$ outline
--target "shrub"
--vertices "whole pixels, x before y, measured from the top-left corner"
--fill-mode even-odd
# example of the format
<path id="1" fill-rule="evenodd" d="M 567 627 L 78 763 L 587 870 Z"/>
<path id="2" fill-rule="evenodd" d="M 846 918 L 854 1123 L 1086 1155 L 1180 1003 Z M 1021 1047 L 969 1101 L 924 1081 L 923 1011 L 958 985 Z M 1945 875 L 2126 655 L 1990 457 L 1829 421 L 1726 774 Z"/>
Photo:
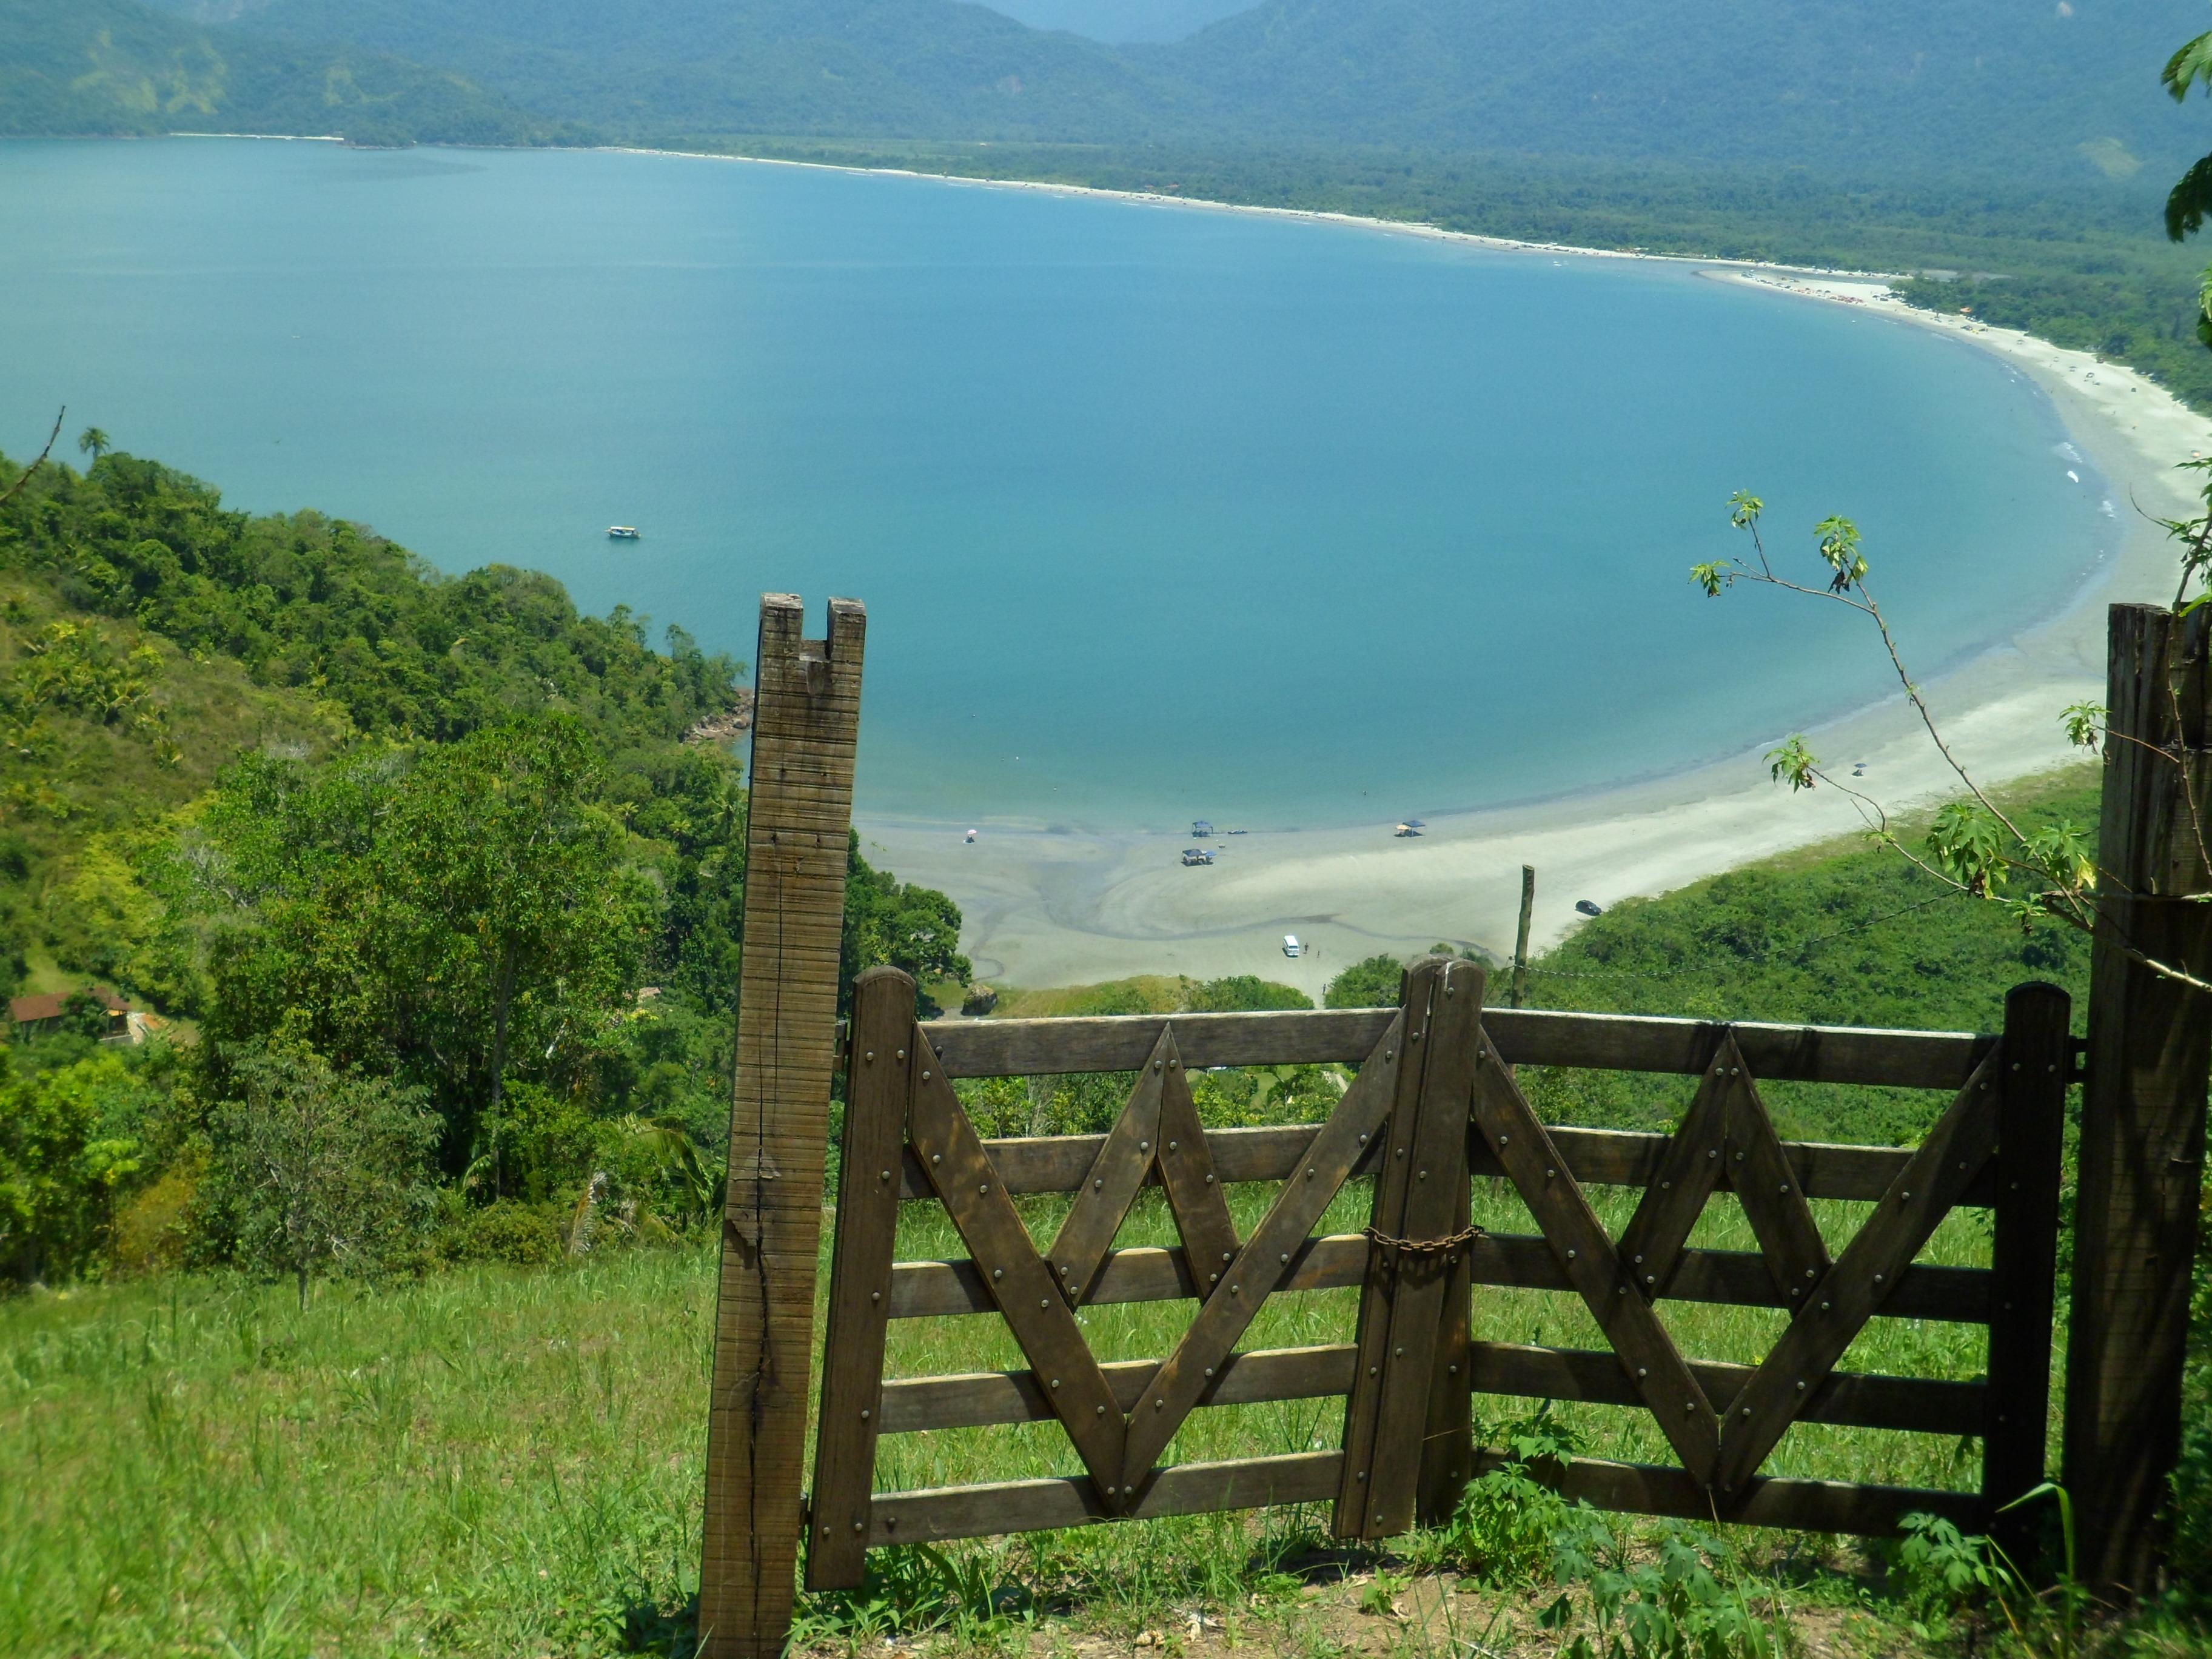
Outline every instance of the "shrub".
<path id="1" fill-rule="evenodd" d="M 242 1097 L 221 1105 L 214 1115 L 207 1213 L 242 1264 L 295 1280 L 304 1308 L 311 1278 L 320 1272 L 377 1278 L 398 1264 L 434 1202 L 425 1166 L 439 1127 L 416 1092 L 387 1081 L 334 1071 L 313 1050 L 294 1046 L 250 1053 L 235 1065 Z"/>
<path id="2" fill-rule="evenodd" d="M 561 1259 L 566 1248 L 562 1228 L 545 1207 L 510 1200 L 500 1200 L 475 1212 L 447 1236 L 441 1253 L 454 1261 L 531 1266 L 550 1264 Z"/>
<path id="3" fill-rule="evenodd" d="M 134 1096 L 143 1089 L 123 1061 L 112 1054 L 33 1073 L 11 1054 L 0 1054 L 0 1273 L 26 1283 L 74 1272 L 86 1265 L 106 1227 L 118 1191 L 140 1166 L 136 1138 L 108 1132 L 116 1121 L 136 1120 Z"/>
<path id="4" fill-rule="evenodd" d="M 1324 992 L 1324 1006 L 1334 1008 L 1389 1007 L 1399 1003 L 1404 965 L 1393 956 L 1380 953 L 1350 966 L 1330 980 Z"/>
<path id="5" fill-rule="evenodd" d="M 110 1265 L 118 1273 L 133 1276 L 176 1269 L 184 1266 L 191 1237 L 193 1207 L 205 1166 L 204 1154 L 196 1152 L 179 1158 L 156 1179 L 125 1200 L 115 1212 L 107 1254 Z"/>

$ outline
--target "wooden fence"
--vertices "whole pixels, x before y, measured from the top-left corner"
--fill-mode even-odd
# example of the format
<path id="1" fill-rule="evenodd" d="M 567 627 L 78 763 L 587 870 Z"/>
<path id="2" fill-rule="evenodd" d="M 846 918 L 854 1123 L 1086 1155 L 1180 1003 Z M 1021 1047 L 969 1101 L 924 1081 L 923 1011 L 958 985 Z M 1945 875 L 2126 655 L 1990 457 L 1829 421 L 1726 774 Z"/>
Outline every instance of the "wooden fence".
<path id="1" fill-rule="evenodd" d="M 2014 992 L 2002 1036 L 1730 1024 L 1484 1009 L 1479 966 L 1434 958 L 1414 966 L 1398 1010 L 971 1023 L 915 1021 L 913 982 L 891 969 L 864 974 L 855 988 L 845 1136 L 806 1570 L 811 1588 L 858 1585 L 866 1547 L 1297 1501 L 1330 1503 L 1339 1535 L 1379 1538 L 1449 1513 L 1463 1483 L 1505 1455 L 1470 1443 L 1473 1394 L 1605 1402 L 1649 1410 L 1680 1461 L 1665 1468 L 1576 1459 L 1563 1489 L 1603 1508 L 1840 1532 L 1886 1532 L 1908 1510 L 1940 1512 L 1972 1528 L 2044 1477 L 2062 1103 L 2074 1066 L 2065 994 L 2040 985 Z M 1985 1449 L 1980 1488 L 1954 1492 L 1761 1476 L 1759 1466 L 1796 1420 L 1980 1438 Z M 878 1436 L 1058 1419 L 1086 1475 L 891 1493 L 872 1490 Z M 1941 1087 L 1954 1098 L 1918 1149 L 1790 1144 L 1777 1137 L 1758 1092 L 1760 1079 Z M 1525 1063 L 1686 1073 L 1701 1081 L 1673 1135 L 1546 1127 L 1528 1107 L 1512 1069 Z M 1133 1071 L 1139 1080 L 1109 1133 L 995 1140 L 976 1136 L 952 1086 L 956 1078 Z M 1325 1124 L 1205 1131 L 1183 1078 L 1189 1066 L 1357 1062 L 1358 1075 Z M 1192 1409 L 1340 1395 L 1346 1401 L 1341 1449 L 1231 1462 L 1173 1464 L 1162 1455 Z M 1838 1372 L 1843 1351 L 1876 1316 L 1988 1325 L 1989 1380 L 1970 1382 Z M 999 1316 L 1030 1362 L 1024 1370 L 884 1380 L 883 1355 L 891 1319 Z M 1580 1297 L 1612 1346 L 1585 1352 L 1471 1340 L 1474 1285 L 1552 1291 Z M 1679 1352 L 1659 1310 L 1669 1300 L 1787 1308 L 1788 1332 L 1758 1368 L 1693 1361 Z M 1073 1316 L 1084 1304 L 1178 1299 L 1200 1304 L 1175 1354 L 1100 1366 Z M 1240 1352 L 1236 1343 L 1273 1293 L 1360 1286 L 1358 1334 L 1342 1345 Z M 1992 1209 L 1996 1243 L 1991 1268 L 1915 1265 L 1939 1221 L 1960 1204 Z M 896 1212 L 903 1202 L 942 1203 L 971 1252 L 963 1261 L 894 1262 Z M 1758 1253 L 1687 1249 L 1690 1231 L 1716 1190 L 1731 1192 L 1753 1225 Z M 1114 1234 L 1146 1184 L 1163 1187 L 1182 1247 L 1112 1249 Z M 1509 1179 L 1536 1224 L 1527 1235 L 1470 1228 L 1470 1180 Z M 1310 1236 L 1347 1178 L 1372 1178 L 1373 1218 L 1364 1234 Z M 1808 1200 L 1855 1199 L 1875 1206 L 1856 1238 L 1832 1260 Z M 1075 1194 L 1053 1243 L 1034 1247 L 1014 1200 L 1041 1193 Z M 1640 1188 L 1644 1196 L 1616 1245 L 1584 1196 L 1596 1184 Z M 1263 1221 L 1240 1241 L 1222 1190 L 1240 1182 L 1278 1188 Z"/>
<path id="2" fill-rule="evenodd" d="M 2045 1477 L 2063 1104 L 2081 1059 L 2063 992 L 2018 987 L 1995 1035 L 1790 1026 L 1488 1009 L 1475 963 L 1417 963 L 1395 1010 L 1056 1020 L 920 1021 L 905 978 L 878 971 L 855 984 L 825 1364 L 817 1403 L 808 1352 L 833 1066 L 832 1025 L 865 616 L 836 601 L 828 640 L 804 641 L 795 599 L 763 600 L 732 1165 L 710 1424 L 701 1650 L 715 1656 L 780 1652 L 787 1630 L 802 1535 L 810 1585 L 854 1585 L 877 1546 L 1294 1502 L 1328 1504 L 1339 1534 L 1375 1539 L 1444 1514 L 1459 1487 L 1503 1455 L 1472 1442 L 1474 1395 L 1582 1401 L 1650 1412 L 1674 1460 L 1649 1466 L 1578 1458 L 1558 1475 L 1565 1492 L 1604 1508 L 1829 1531 L 1881 1532 L 1916 1509 L 1978 1528 Z M 2119 939 L 2100 953 L 2089 1026 L 2114 1081 L 2085 1104 L 2068 1469 L 2106 1586 L 2143 1588 L 2173 1446 L 2212 1014 L 2154 983 Z M 2108 751 L 2104 859 L 2133 927 L 2158 902 L 2195 950 L 2206 909 L 2155 900 L 2193 876 L 2136 752 L 2203 755 L 2212 737 L 2212 623 L 2148 620 L 2114 607 L 2113 732 Z M 874 1490 L 880 1436 L 1050 1420 L 1060 1423 L 1081 1475 L 911 1492 Z M 1764 1472 L 1776 1445 L 1801 1421 L 1978 1439 L 1982 1479 L 1972 1491 L 1791 1479 Z M 1778 1080 L 1942 1090 L 1950 1100 L 1918 1147 L 1826 1146 L 1780 1140 L 1759 1091 Z M 1139 1080 L 1109 1133 L 984 1140 L 966 1116 L 957 1079 L 1082 1073 L 1132 1073 Z M 1671 1135 L 1545 1126 L 1516 1080 L 1523 1065 L 1669 1073 L 1699 1080 Z M 1184 1080 L 1190 1068 L 1313 1062 L 1358 1066 L 1326 1124 L 1204 1130 Z M 1171 1442 L 1192 1413 L 1233 1404 L 1343 1397 L 1339 1448 L 1218 1462 L 1176 1462 Z M 1987 1372 L 1974 1382 L 1840 1370 L 1854 1338 L 1877 1317 L 1986 1326 Z M 1007 1372 L 885 1378 L 890 1320 L 976 1316 L 1002 1319 L 1029 1364 Z M 1586 1351 L 1474 1340 L 1474 1297 L 1491 1286 L 1577 1297 L 1605 1340 Z M 1710 1362 L 1680 1351 L 1664 1314 L 1679 1302 L 1786 1309 L 1783 1334 L 1756 1366 Z M 1334 1286 L 1361 1292 L 1352 1341 L 1291 1351 L 1238 1347 L 1267 1297 Z M 1074 1316 L 1085 1304 L 1169 1300 L 1196 1308 L 1174 1353 L 1101 1364 Z M 1991 1266 L 1966 1269 L 1916 1260 L 1945 1214 L 1962 1206 L 1991 1212 Z M 941 1204 L 969 1250 L 959 1261 L 895 1261 L 899 1206 Z M 1145 1185 L 1164 1188 L 1181 1248 L 1115 1249 L 1115 1232 Z M 1469 1226 L 1474 1176 L 1509 1181 L 1532 1218 L 1528 1232 L 1491 1233 Z M 1690 1249 L 1691 1229 L 1717 1190 L 1742 1206 L 1757 1251 Z M 1314 1235 L 1334 1196 L 1351 1181 L 1371 1183 L 1370 1225 L 1356 1235 Z M 1855 1237 L 1832 1255 L 1808 1205 L 1822 1199 L 1872 1206 Z M 1058 1236 L 1039 1249 L 1015 1201 L 1036 1193 L 1075 1195 Z M 1262 1220 L 1240 1237 L 1221 1188 L 1241 1182 L 1276 1188 Z M 1632 1221 L 1609 1236 L 1586 1189 L 1640 1188 Z M 805 1423 L 817 1404 L 813 1491 L 801 1491 Z"/>

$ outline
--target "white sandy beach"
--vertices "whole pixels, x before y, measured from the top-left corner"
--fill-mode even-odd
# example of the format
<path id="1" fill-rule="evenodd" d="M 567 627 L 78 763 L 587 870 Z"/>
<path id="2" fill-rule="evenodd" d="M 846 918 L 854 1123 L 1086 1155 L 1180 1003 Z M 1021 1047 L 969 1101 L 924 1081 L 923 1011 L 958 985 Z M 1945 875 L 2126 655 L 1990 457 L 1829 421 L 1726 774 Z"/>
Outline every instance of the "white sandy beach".
<path id="1" fill-rule="evenodd" d="M 1258 973 L 1316 993 L 1346 964 L 1382 950 L 1406 956 L 1441 939 L 1510 955 L 1522 863 L 1539 868 L 1534 939 L 1552 942 L 1575 925 L 1573 903 L 1662 892 L 1741 863 L 1860 829 L 1851 804 L 1829 790 L 1790 797 L 1754 753 L 1650 783 L 1516 809 L 1433 818 L 1419 839 L 1395 839 L 1385 826 L 1250 834 L 1220 866 L 1196 872 L 1179 866 L 1172 836 L 995 830 L 967 846 L 957 827 L 861 818 L 864 846 L 902 877 L 947 890 L 962 907 L 978 978 L 1030 987 L 1085 982 L 1139 973 Z M 2063 741 L 2057 714 L 2067 702 L 2103 697 L 2105 605 L 2171 599 L 2175 576 L 2164 532 L 2136 514 L 2185 517 L 2195 505 L 2176 463 L 2212 449 L 2212 423 L 2133 372 L 2010 331 L 1905 307 L 1877 276 L 1692 260 L 1706 274 L 1809 303 L 1844 304 L 1868 313 L 1867 326 L 1920 326 L 1948 331 L 2003 357 L 2051 395 L 2075 446 L 2108 483 L 2129 526 L 2120 550 L 2062 613 L 1923 689 L 1948 737 L 1979 780 L 1996 784 L 2079 760 Z M 1863 787 L 1893 811 L 1956 793 L 1956 785 L 1901 696 L 1809 734 L 1823 757 L 1869 762 Z M 1393 232 L 1558 253 L 1568 250 L 1359 220 Z M 1176 207 L 1342 221 L 1342 216 L 1145 198 Z M 1291 961 L 1279 949 L 1286 932 L 1305 941 L 1308 954 Z M 975 187 L 1071 190 L 963 180 Z"/>

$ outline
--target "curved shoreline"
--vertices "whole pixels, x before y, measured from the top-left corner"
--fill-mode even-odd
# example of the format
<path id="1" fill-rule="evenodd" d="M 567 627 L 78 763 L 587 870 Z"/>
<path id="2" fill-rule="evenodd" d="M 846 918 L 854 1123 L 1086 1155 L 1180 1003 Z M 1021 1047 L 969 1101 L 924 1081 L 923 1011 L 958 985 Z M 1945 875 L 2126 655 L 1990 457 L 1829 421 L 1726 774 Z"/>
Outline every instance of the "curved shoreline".
<path id="1" fill-rule="evenodd" d="M 1382 825 L 1255 832 L 1237 838 L 1230 862 L 1195 871 L 1170 861 L 1170 837 L 1149 831 L 1069 832 L 998 828 L 969 846 L 953 824 L 860 817 L 863 841 L 904 878 L 946 890 L 962 906 L 979 976 L 1030 985 L 1084 982 L 1139 973 L 1258 973 L 1316 992 L 1341 967 L 1380 950 L 1409 955 L 1440 939 L 1509 954 L 1524 861 L 1539 868 L 1534 939 L 1547 944 L 1574 925 L 1573 903 L 1664 891 L 1741 864 L 1853 832 L 1863 827 L 1848 802 L 1820 794 L 1791 799 L 1753 750 L 1686 771 L 1520 806 L 1438 816 L 1419 839 L 1397 841 Z M 1888 292 L 1887 274 L 1534 243 L 1332 212 L 1223 203 L 1085 186 L 764 158 L 629 151 L 894 176 L 1301 220 L 1529 253 L 1663 262 L 1801 301 L 1840 305 L 1945 333 L 2006 362 L 2049 396 L 2069 436 L 2120 500 L 2136 507 L 2118 551 L 2051 617 L 2000 640 L 1923 689 L 1948 738 L 1980 781 L 1998 785 L 2076 761 L 2057 726 L 2062 706 L 2103 696 L 2105 603 L 2167 599 L 2173 577 L 2163 532 L 2139 515 L 2182 517 L 2197 505 L 2172 469 L 2191 453 L 2212 453 L 2212 424 L 2137 373 L 2013 331 L 1908 307 Z M 1893 813 L 1955 793 L 1958 787 L 1899 694 L 1810 732 L 1817 750 L 1869 761 L 1868 786 Z M 1306 942 L 1307 954 L 1292 961 L 1279 947 L 1285 932 Z"/>
<path id="2" fill-rule="evenodd" d="M 1549 941 L 1573 925 L 1572 902 L 1666 890 L 1733 866 L 1856 830 L 1856 816 L 1827 793 L 1790 799 L 1752 751 L 1668 775 L 1502 809 L 1437 815 L 1420 840 L 1395 841 L 1382 824 L 1261 832 L 1237 838 L 1223 865 L 1187 871 L 1171 857 L 1176 837 L 1136 830 L 1072 834 L 1000 827 L 967 847 L 956 824 L 860 817 L 864 841 L 903 878 L 947 890 L 967 913 L 966 944 L 983 975 L 1034 985 L 1091 981 L 1138 972 L 1261 973 L 1317 991 L 1329 975 L 1375 950 L 1414 952 L 1439 939 L 1508 951 L 1523 861 L 1538 866 L 1537 938 Z M 993 179 L 912 169 L 607 145 L 615 153 L 814 169 L 1295 220 L 1523 254 L 1662 263 L 1803 302 L 1839 304 L 1948 333 L 2012 365 L 2048 395 L 2069 437 L 2110 483 L 2112 499 L 2178 518 L 2195 504 L 2170 468 L 2193 451 L 2212 452 L 2212 425 L 2139 375 L 2018 334 L 1908 307 L 1887 295 L 1885 274 L 1533 242 L 1331 211 L 1246 204 L 1034 180 Z M 2064 702 L 2103 695 L 2103 600 L 2168 598 L 2173 579 L 2161 532 L 2133 519 L 2117 552 L 2051 617 L 1990 645 L 1926 689 L 1940 720 L 1979 776 L 1993 783 L 2046 770 L 2069 759 L 2056 725 Z M 1957 788 L 1895 696 L 1812 732 L 1824 755 L 1871 761 L 1868 781 L 1892 809 L 1909 808 Z M 1280 955 L 1279 936 L 1296 932 L 1313 951 L 1295 962 Z"/>

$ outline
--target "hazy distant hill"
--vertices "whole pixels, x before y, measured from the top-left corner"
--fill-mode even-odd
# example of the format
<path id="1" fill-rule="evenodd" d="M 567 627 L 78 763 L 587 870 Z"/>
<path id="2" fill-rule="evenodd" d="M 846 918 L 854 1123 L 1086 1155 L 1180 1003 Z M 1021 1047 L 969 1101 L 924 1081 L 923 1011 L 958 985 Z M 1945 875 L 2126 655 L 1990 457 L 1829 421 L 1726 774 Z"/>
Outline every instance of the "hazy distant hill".
<path id="1" fill-rule="evenodd" d="M 953 0 L 164 0 L 174 11 L 219 21 L 198 32 L 179 16 L 155 19 L 130 0 L 0 0 L 0 8 L 68 44 L 64 67 L 82 75 L 95 13 L 131 18 L 115 48 L 138 67 L 95 88 L 115 122 L 204 124 L 196 102 L 211 54 L 231 64 L 227 108 L 243 101 L 244 64 L 269 63 L 253 96 L 307 130 L 329 129 L 325 87 L 378 111 L 388 127 L 444 138 L 469 120 L 510 119 L 476 88 L 551 123 L 571 122 L 628 139 L 792 137 L 1028 140 L 1206 149 L 1384 148 L 1636 161 L 1786 164 L 1869 182 L 1962 175 L 2014 186 L 2167 175 L 2212 127 L 2203 104 L 2179 112 L 2156 88 L 2156 70 L 2184 36 L 2212 18 L 2178 0 L 1266 0 L 1172 44 L 1110 46 Z M 1000 0 L 1033 19 L 1100 29 L 1122 20 L 1228 9 L 1239 0 Z M 27 83 L 10 58 L 0 90 L 14 130 L 66 130 L 81 93 L 71 73 Z M 318 53 L 382 53 L 343 61 L 349 81 L 326 76 Z"/>
<path id="2" fill-rule="evenodd" d="M 247 8 L 236 32 L 355 45 L 459 70 L 476 82 L 539 113 L 642 134 L 756 132 L 1127 142 L 1356 143 L 1604 157 L 1786 161 L 1868 175 L 1929 172 L 2082 179 L 2179 156 L 2197 127 L 2158 94 L 2156 69 L 2202 16 L 2166 0 L 1267 0 L 1175 45 L 1115 48 L 1026 28 L 994 11 L 948 0 L 270 0 Z M 1098 20 L 1119 6 L 1232 5 L 1235 0 L 1005 0 L 1042 21 Z M 179 0 L 224 9 L 242 0 Z"/>
<path id="3" fill-rule="evenodd" d="M 0 134 L 137 134 L 213 130 L 342 135 L 362 143 L 530 143 L 562 137 L 561 125 L 527 114 L 453 75 L 343 43 L 304 46 L 209 29 L 131 0 L 0 0 Z"/>
<path id="4" fill-rule="evenodd" d="M 1165 43 L 1182 40 L 1212 22 L 1250 8 L 1257 0 L 983 0 L 990 8 L 1038 29 L 1063 30 L 1108 43 Z M 246 0 L 216 0 L 218 3 L 241 5 Z"/>
<path id="5" fill-rule="evenodd" d="M 1156 57 L 1213 110 L 1232 110 L 1255 130 L 1431 147 L 1604 156 L 1780 161 L 1883 174 L 1919 170 L 2086 176 L 2094 164 L 2125 173 L 2135 161 L 2179 157 L 2212 123 L 2179 112 L 2157 88 L 2158 69 L 2187 35 L 2212 25 L 2212 12 L 2167 0 L 1268 0 Z"/>
<path id="6" fill-rule="evenodd" d="M 247 11 L 229 32 L 261 37 L 347 42 L 446 66 L 526 106 L 635 137 L 715 133 L 890 134 L 941 138 L 1012 137 L 1123 140 L 1196 124 L 1157 75 L 1133 67 L 1103 44 L 1032 30 L 993 10 L 951 0 L 274 0 Z"/>

